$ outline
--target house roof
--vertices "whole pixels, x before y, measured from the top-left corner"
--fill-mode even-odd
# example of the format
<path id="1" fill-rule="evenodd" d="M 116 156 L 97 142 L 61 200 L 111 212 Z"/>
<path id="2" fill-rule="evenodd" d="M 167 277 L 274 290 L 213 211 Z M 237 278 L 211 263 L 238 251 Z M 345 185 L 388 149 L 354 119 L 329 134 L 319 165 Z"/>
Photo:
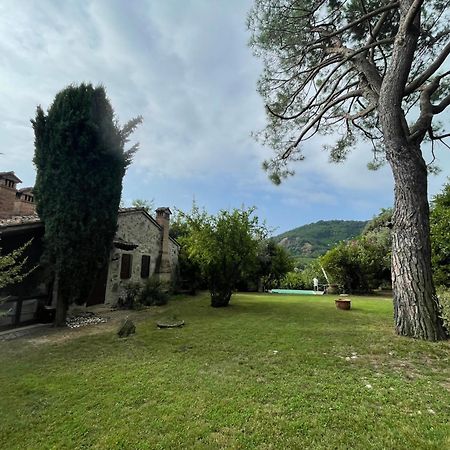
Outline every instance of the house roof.
<path id="1" fill-rule="evenodd" d="M 130 207 L 128 208 L 120 208 L 119 211 L 119 215 L 123 215 L 139 213 L 143 214 L 155 225 L 160 229 L 161 229 L 161 227 L 159 223 L 147 212 L 145 208 L 141 207 Z"/>
<path id="2" fill-rule="evenodd" d="M 0 228 L 12 226 L 22 225 L 34 223 L 40 223 L 41 221 L 38 215 L 37 214 L 33 214 L 31 215 L 13 216 L 13 217 L 5 219 L 0 219 Z"/>
<path id="3" fill-rule="evenodd" d="M 26 230 L 37 228 L 44 227 L 43 223 L 40 219 L 36 213 L 31 215 L 21 216 L 14 216 L 10 218 L 4 219 L 0 219 L 0 232 L 11 233 L 20 232 Z"/>
<path id="4" fill-rule="evenodd" d="M 24 187 L 26 188 L 22 188 L 17 191 L 20 193 L 33 193 L 33 187 Z"/>
<path id="5" fill-rule="evenodd" d="M 8 229 L 9 230 L 13 229 L 18 229 L 19 227 L 26 228 L 33 226 L 33 227 L 41 225 L 43 226 L 43 223 L 37 214 L 31 214 L 33 215 L 20 216 L 16 216 L 6 219 L 0 219 L 0 230 Z M 150 220 L 159 229 L 163 229 L 152 216 L 146 212 L 145 208 L 120 208 L 119 211 L 119 215 L 133 214 L 138 213 L 144 214 L 144 216 Z M 180 245 L 174 238 L 170 237 L 168 238 L 180 247 Z M 126 243 L 122 245 L 136 245 L 134 244 L 123 241 Z"/>
<path id="6" fill-rule="evenodd" d="M 17 177 L 13 171 L 8 171 L 10 172 L 0 172 L 0 178 L 4 178 L 15 181 L 17 183 L 22 183 L 22 181 Z"/>

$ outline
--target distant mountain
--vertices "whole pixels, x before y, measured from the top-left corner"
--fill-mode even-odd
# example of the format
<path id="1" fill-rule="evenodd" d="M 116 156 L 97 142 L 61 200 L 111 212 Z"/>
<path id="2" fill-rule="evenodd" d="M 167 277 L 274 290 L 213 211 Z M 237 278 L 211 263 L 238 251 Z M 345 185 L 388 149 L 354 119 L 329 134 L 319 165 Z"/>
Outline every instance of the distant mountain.
<path id="1" fill-rule="evenodd" d="M 368 221 L 358 221 L 332 220 L 330 221 L 321 221 L 299 227 L 281 234 L 273 238 L 278 243 L 287 249 L 293 256 L 305 259 L 313 259 L 323 254 L 340 241 L 354 238 L 360 234 Z"/>

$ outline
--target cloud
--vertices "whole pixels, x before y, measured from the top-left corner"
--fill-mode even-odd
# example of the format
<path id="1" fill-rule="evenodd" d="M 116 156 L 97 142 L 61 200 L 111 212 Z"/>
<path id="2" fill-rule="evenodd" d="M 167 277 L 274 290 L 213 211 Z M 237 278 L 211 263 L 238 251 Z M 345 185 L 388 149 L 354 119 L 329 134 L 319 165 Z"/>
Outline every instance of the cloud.
<path id="1" fill-rule="evenodd" d="M 88 82 L 104 84 L 121 123 L 142 114 L 145 121 L 133 136 L 142 145 L 124 181 L 124 199 L 154 198 L 156 203 L 188 208 L 194 196 L 210 210 L 247 204 L 259 206 L 261 213 L 283 229 L 320 218 L 369 217 L 392 202 L 392 177 L 388 167 L 374 173 L 367 171 L 366 164 L 370 159 L 370 150 L 359 144 L 344 165 L 328 164 L 328 154 L 320 149 L 324 138 L 311 141 L 305 149 L 306 160 L 294 165 L 297 174 L 278 187 L 272 185 L 260 168 L 262 160 L 270 156 L 270 151 L 260 147 L 249 135 L 263 127 L 265 119 L 262 101 L 256 92 L 256 83 L 261 70 L 260 62 L 253 57 L 247 43 L 249 36 L 245 28 L 245 17 L 253 1 L 206 2 L 202 0 L 183 2 L 100 0 L 82 0 L 75 2 L 59 2 L 48 0 L 21 2 L 5 0 L 0 5 L 0 38 L 2 100 L 0 108 L 0 163 L 2 170 L 15 170 L 26 185 L 33 184 L 33 134 L 29 120 L 34 116 L 38 103 L 47 109 L 57 92 L 70 83 Z M 446 177 L 442 175 L 430 182 L 435 191 Z M 450 167 L 450 159 L 444 156 L 443 169 Z"/>

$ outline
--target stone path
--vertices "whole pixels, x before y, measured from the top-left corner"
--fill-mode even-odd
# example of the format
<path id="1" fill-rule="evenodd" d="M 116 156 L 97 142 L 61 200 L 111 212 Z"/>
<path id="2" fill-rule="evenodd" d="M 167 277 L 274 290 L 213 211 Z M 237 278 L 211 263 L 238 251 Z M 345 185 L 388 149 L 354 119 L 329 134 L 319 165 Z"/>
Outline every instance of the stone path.
<path id="1" fill-rule="evenodd" d="M 7 330 L 0 332 L 0 341 L 6 341 L 22 337 L 31 334 L 38 329 L 45 328 L 50 328 L 53 326 L 50 324 L 36 324 L 28 326 Z"/>

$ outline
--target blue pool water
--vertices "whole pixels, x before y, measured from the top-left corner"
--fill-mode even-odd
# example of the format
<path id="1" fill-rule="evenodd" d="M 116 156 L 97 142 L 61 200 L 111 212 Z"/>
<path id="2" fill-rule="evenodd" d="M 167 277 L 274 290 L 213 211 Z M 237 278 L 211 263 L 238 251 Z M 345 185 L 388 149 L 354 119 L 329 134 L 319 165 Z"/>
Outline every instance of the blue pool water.
<path id="1" fill-rule="evenodd" d="M 312 295 L 322 295 L 325 293 L 322 291 L 316 291 L 318 292 L 311 290 L 301 290 L 281 289 L 273 289 L 268 292 L 278 294 L 283 294 Z"/>

